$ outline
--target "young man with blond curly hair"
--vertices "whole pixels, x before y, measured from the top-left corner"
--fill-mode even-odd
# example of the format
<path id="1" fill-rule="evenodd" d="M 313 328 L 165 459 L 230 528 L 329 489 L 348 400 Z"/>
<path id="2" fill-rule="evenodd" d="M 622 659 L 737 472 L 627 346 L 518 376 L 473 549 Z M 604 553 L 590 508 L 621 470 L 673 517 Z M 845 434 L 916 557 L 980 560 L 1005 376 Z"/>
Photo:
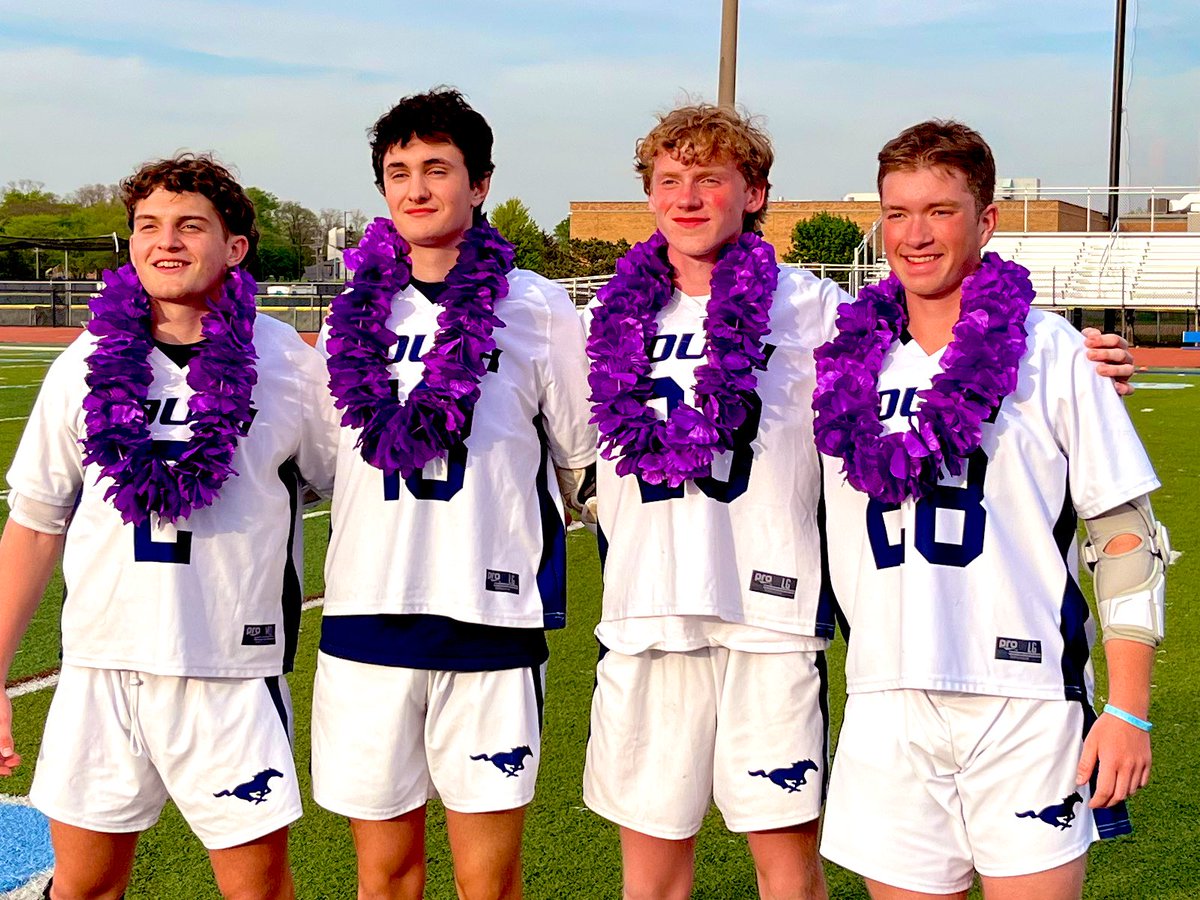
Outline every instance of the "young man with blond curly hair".
<path id="1" fill-rule="evenodd" d="M 834 605 L 822 577 L 819 464 L 812 431 L 813 349 L 832 337 L 838 306 L 851 299 L 835 285 L 801 269 L 779 267 L 772 247 L 757 233 L 766 211 L 773 151 L 768 136 L 746 116 L 701 104 L 673 110 L 637 146 L 637 164 L 659 232 L 632 249 L 590 310 L 590 387 L 602 451 L 597 478 L 604 584 L 603 614 L 596 633 L 601 645 L 585 773 L 584 802 L 620 827 L 626 898 L 687 898 L 692 886 L 695 836 L 713 799 L 731 830 L 746 834 L 763 898 L 822 898 L 827 893 L 817 850 L 818 820 L 827 780 L 828 716 L 825 651 L 834 632 Z"/>

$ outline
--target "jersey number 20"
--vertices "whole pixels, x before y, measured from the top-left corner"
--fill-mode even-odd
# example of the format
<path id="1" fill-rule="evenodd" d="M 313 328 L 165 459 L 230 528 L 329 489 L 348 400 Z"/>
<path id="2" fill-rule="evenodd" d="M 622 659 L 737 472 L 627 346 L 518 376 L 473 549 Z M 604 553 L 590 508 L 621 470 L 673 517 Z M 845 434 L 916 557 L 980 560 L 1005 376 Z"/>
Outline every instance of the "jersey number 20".
<path id="1" fill-rule="evenodd" d="M 733 452 L 727 481 L 710 476 L 695 479 L 694 484 L 709 498 L 724 503 L 729 503 L 744 494 L 748 487 L 754 456 L 751 444 L 757 435 L 761 416 L 762 404 L 758 394 L 753 392 L 746 419 L 733 435 Z M 682 498 L 685 489 L 683 484 L 673 488 L 664 483 L 654 484 L 648 483 L 638 476 L 641 498 L 643 503 Z M 667 400 L 668 413 L 684 401 L 684 389 L 671 377 L 659 377 L 652 379 L 656 397 Z"/>

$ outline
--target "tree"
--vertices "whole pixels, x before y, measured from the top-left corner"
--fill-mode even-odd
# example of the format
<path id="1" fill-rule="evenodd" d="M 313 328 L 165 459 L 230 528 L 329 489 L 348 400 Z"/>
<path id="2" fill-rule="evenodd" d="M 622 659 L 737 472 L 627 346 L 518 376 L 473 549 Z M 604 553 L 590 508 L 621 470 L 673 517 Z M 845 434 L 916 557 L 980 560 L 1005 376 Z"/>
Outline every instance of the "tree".
<path id="1" fill-rule="evenodd" d="M 561 220 L 555 227 L 552 234 L 554 240 L 561 244 L 565 244 L 570 241 L 570 217 L 569 215 Z"/>
<path id="2" fill-rule="evenodd" d="M 792 231 L 792 248 L 783 258 L 785 262 L 809 265 L 829 264 L 836 265 L 847 265 L 853 262 L 855 251 L 863 239 L 863 233 L 860 227 L 848 218 L 833 215 L 826 212 L 820 212 L 810 218 L 797 222 Z"/>
<path id="3" fill-rule="evenodd" d="M 329 244 L 328 236 L 330 231 L 336 228 L 343 228 L 345 220 L 348 216 L 341 209 L 329 208 L 323 208 L 318 212 L 319 229 L 321 249 L 321 259 L 329 259 L 326 254 Z"/>
<path id="4" fill-rule="evenodd" d="M 320 225 L 317 216 L 310 210 L 295 201 L 283 201 L 275 212 L 275 221 L 280 231 L 288 240 L 299 256 L 309 264 L 315 260 L 316 251 L 320 241 Z"/>
<path id="5" fill-rule="evenodd" d="M 490 222 L 516 249 L 516 263 L 518 267 L 541 272 L 547 241 L 547 237 L 534 220 L 529 210 L 519 199 L 514 197 L 507 200 L 495 207 L 489 215 Z"/>
<path id="6" fill-rule="evenodd" d="M 614 242 L 597 239 L 559 241 L 552 238 L 546 243 L 543 265 L 539 272 L 550 279 L 572 278 L 612 274 L 615 270 L 616 260 L 629 251 L 630 245 L 624 239 Z"/>
<path id="7" fill-rule="evenodd" d="M 245 192 L 255 208 L 257 222 L 261 231 L 267 225 L 273 224 L 275 211 L 279 208 L 280 202 L 277 196 L 260 188 L 252 186 L 246 188 Z"/>
<path id="8" fill-rule="evenodd" d="M 119 185 L 113 184 L 108 185 L 97 183 L 82 186 L 68 196 L 68 201 L 82 207 L 88 207 L 105 204 L 117 203 L 121 201 L 121 190 Z"/>

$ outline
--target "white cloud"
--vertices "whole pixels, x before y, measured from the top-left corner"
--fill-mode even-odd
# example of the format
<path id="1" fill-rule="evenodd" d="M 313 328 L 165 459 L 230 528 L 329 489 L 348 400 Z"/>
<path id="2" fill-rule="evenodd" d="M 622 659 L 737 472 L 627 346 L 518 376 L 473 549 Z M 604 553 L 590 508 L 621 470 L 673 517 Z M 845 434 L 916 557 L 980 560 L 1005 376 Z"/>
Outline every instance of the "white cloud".
<path id="1" fill-rule="evenodd" d="M 493 202 L 520 195 L 547 229 L 566 213 L 569 200 L 641 198 L 640 185 L 630 170 L 634 144 L 661 111 L 692 95 L 712 100 L 716 87 L 716 5 L 702 16 L 682 0 L 642 11 L 628 0 L 611 12 L 610 29 L 630 31 L 629 41 L 590 40 L 575 10 L 538 2 L 455 6 L 455 19 L 426 7 L 422 21 L 389 5 L 347 6 L 335 11 L 229 3 L 78 0 L 39 8 L 0 0 L 0 15 L 46 34 L 61 31 L 61 46 L 0 43 L 0 106 L 5 112 L 5 139 L 0 144 L 0 181 L 31 177 L 62 193 L 86 183 L 116 181 L 143 160 L 184 148 L 211 149 L 238 167 L 244 180 L 307 206 L 383 210 L 372 183 L 365 129 L 400 96 L 443 82 L 458 85 L 488 118 L 497 134 Z M 1100 184 L 1107 176 L 1110 53 L 1085 58 L 1033 53 L 1022 47 L 976 60 L 973 48 L 982 20 L 1012 8 L 1002 0 L 934 1 L 919 5 L 878 1 L 795 4 L 793 0 L 744 0 L 738 96 L 752 112 L 764 114 L 777 145 L 776 195 L 827 199 L 872 186 L 876 149 L 901 128 L 928 116 L 956 116 L 979 128 L 995 147 L 1002 176 L 1040 176 L 1046 184 Z M 1200 175 L 1200 112 L 1177 98 L 1200 96 L 1196 47 L 1184 74 L 1168 76 L 1151 67 L 1157 33 L 1142 33 L 1129 104 L 1131 181 L 1195 182 Z M 895 32 L 896 53 L 865 55 L 850 41 L 814 45 L 788 36 L 820 29 L 831 35 L 851 26 Z M 1029 29 L 1045 34 L 1074 14 L 1087 30 L 1097 18 L 1094 0 L 1042 0 L 1037 17 L 1025 9 Z M 943 54 L 905 52 L 905 39 L 921 32 L 910 16 L 896 26 L 897 8 L 963 33 Z M 169 47 L 248 61 L 237 65 L 171 60 Z M 585 12 L 598 17 L 605 9 L 598 0 L 584 0 Z M 266 74 L 240 74 L 263 60 Z M 155 30 L 173 20 L 166 40 Z"/>

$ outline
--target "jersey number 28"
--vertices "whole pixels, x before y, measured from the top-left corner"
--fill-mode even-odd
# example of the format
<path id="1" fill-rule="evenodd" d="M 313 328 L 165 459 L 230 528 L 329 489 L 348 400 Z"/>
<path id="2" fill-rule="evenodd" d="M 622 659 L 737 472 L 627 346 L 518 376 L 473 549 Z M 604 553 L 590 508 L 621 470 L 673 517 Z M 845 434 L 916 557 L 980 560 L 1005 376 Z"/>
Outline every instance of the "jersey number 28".
<path id="1" fill-rule="evenodd" d="M 931 494 L 916 502 L 914 547 L 931 564 L 964 568 L 982 553 L 987 512 L 982 503 L 988 458 L 982 449 L 978 449 L 968 458 L 966 483 L 960 487 L 939 484 Z M 896 544 L 890 544 L 883 515 L 899 509 L 901 504 L 887 503 L 873 499 L 868 502 L 866 514 L 867 532 L 877 568 L 884 569 L 901 565 L 905 560 L 905 534 L 903 528 Z M 938 510 L 961 512 L 962 532 L 959 542 L 938 541 Z"/>

